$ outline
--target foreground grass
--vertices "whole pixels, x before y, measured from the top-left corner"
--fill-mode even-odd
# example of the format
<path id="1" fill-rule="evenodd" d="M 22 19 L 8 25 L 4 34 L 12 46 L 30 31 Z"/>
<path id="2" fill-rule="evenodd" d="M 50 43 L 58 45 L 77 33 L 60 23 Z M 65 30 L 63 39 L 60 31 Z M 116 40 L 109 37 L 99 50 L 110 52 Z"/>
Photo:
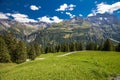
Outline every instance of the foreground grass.
<path id="1" fill-rule="evenodd" d="M 22 64 L 17 65 L 7 68 L 0 68 L 0 80 L 111 80 L 112 77 L 116 77 L 120 75 L 120 53 L 116 52 L 110 52 L 92 51 L 85 51 L 83 52 L 79 52 L 72 54 L 68 56 L 60 57 L 56 57 L 56 56 L 64 53 L 50 54 L 44 54 L 39 57 L 43 57 L 46 59 L 42 60 L 26 62 Z"/>

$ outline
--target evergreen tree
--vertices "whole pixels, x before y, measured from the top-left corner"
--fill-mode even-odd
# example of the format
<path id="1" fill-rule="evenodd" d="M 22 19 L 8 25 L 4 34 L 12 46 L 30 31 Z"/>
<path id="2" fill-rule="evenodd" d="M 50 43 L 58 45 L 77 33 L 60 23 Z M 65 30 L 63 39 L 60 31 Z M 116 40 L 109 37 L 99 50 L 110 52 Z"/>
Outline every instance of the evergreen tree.
<path id="1" fill-rule="evenodd" d="M 83 50 L 83 46 L 81 42 L 77 43 L 79 44 L 78 47 L 78 51 L 79 51 Z"/>
<path id="2" fill-rule="evenodd" d="M 44 53 L 48 53 L 48 47 L 46 47 L 44 51 L 46 52 Z"/>
<path id="3" fill-rule="evenodd" d="M 0 39 L 0 62 L 4 63 L 9 62 L 11 62 L 9 53 L 7 47 L 3 38 L 1 36 Z"/>
<path id="4" fill-rule="evenodd" d="M 51 53 L 55 53 L 56 51 L 55 46 L 52 46 L 51 49 Z"/>
<path id="5" fill-rule="evenodd" d="M 70 48 L 69 43 L 66 43 L 66 52 L 70 52 Z"/>
<path id="6" fill-rule="evenodd" d="M 55 48 L 57 53 L 58 52 L 60 51 L 60 45 L 56 45 Z"/>
<path id="7" fill-rule="evenodd" d="M 113 50 L 113 46 L 110 40 L 111 39 L 107 39 L 104 44 L 103 47 L 103 51 L 112 51 Z"/>
<path id="8" fill-rule="evenodd" d="M 97 50 L 97 44 L 96 44 L 92 42 L 91 42 L 87 44 L 86 49 L 87 50 Z"/>
<path id="9" fill-rule="evenodd" d="M 60 45 L 60 50 L 61 52 L 65 52 L 66 51 L 65 48 L 65 44 L 64 43 Z"/>
<path id="10" fill-rule="evenodd" d="M 83 50 L 83 47 L 81 42 L 75 42 L 74 45 L 74 51 L 79 51 Z"/>
<path id="11" fill-rule="evenodd" d="M 74 51 L 78 51 L 78 43 L 76 42 L 72 43 L 74 44 Z"/>
<path id="12" fill-rule="evenodd" d="M 69 44 L 70 51 L 74 51 L 75 47 L 74 48 L 74 43 L 73 42 Z"/>
<path id="13" fill-rule="evenodd" d="M 120 52 L 120 43 L 119 43 L 116 49 L 116 51 Z"/>
<path id="14" fill-rule="evenodd" d="M 31 46 L 28 46 L 27 50 L 28 48 L 28 53 L 27 51 L 28 55 L 28 58 L 32 60 L 34 60 L 36 57 L 36 53 L 34 45 L 29 45 Z"/>
<path id="15" fill-rule="evenodd" d="M 17 63 L 21 63 L 26 61 L 27 57 L 26 47 L 24 42 L 20 41 L 19 42 L 17 45 L 16 49 L 16 53 L 14 57 L 15 57 L 15 62 Z"/>
<path id="16" fill-rule="evenodd" d="M 15 62 L 16 58 L 15 56 L 16 54 L 16 49 L 18 42 L 11 34 L 6 34 L 4 37 L 5 42 L 7 45 L 8 50 L 11 57 L 11 61 L 14 62 Z"/>
<path id="17" fill-rule="evenodd" d="M 36 52 L 36 56 L 39 56 L 40 55 L 42 51 L 41 47 L 37 44 L 34 44 L 35 50 Z"/>

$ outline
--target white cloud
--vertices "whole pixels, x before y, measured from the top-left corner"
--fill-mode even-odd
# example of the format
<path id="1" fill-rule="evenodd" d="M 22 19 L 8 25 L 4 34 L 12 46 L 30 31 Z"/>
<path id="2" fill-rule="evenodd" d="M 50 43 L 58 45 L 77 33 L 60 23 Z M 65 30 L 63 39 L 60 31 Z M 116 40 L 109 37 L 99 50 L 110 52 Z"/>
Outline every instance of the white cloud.
<path id="1" fill-rule="evenodd" d="M 0 19 L 8 19 L 8 16 L 5 14 L 1 12 L 0 13 Z"/>
<path id="2" fill-rule="evenodd" d="M 42 16 L 44 17 L 38 18 L 40 22 L 41 21 L 49 23 L 58 23 L 64 20 L 60 19 L 56 16 L 50 17 L 46 16 Z"/>
<path id="3" fill-rule="evenodd" d="M 108 13 L 112 14 L 113 12 L 119 10 L 120 8 L 120 2 L 117 2 L 110 5 L 102 2 L 103 3 L 97 4 L 97 9 L 92 11 L 92 13 L 88 14 L 88 18 L 89 16 L 93 16 L 99 13 L 101 14 Z"/>
<path id="4" fill-rule="evenodd" d="M 55 10 L 58 11 L 70 11 L 75 10 L 73 9 L 77 6 L 72 4 L 69 5 L 65 3 L 64 4 L 60 6 L 61 7 Z"/>
<path id="5" fill-rule="evenodd" d="M 6 13 L 7 16 L 11 16 L 11 13 Z"/>
<path id="6" fill-rule="evenodd" d="M 10 16 L 14 18 L 14 20 L 22 23 L 29 22 L 37 22 L 39 21 L 37 20 L 49 23 L 58 23 L 64 20 L 62 19 L 61 19 L 56 16 L 51 17 L 45 16 L 44 16 L 40 18 L 37 19 L 39 20 L 30 19 L 28 16 L 28 15 L 23 14 L 19 13 L 13 13 L 15 14 L 8 13 L 4 13 L 0 12 L 0 19 L 9 19 Z"/>
<path id="7" fill-rule="evenodd" d="M 92 13 L 88 14 L 87 18 L 88 17 L 95 16 L 93 15 L 95 14 Z"/>
<path id="8" fill-rule="evenodd" d="M 64 20 L 60 19 L 56 16 L 54 16 L 53 18 L 52 16 L 53 22 L 58 23 Z"/>
<path id="9" fill-rule="evenodd" d="M 73 11 L 75 6 L 76 8 L 76 5 L 70 4 L 68 10 L 72 11 L 72 9 Z"/>
<path id="10" fill-rule="evenodd" d="M 107 4 L 106 4 L 102 2 L 103 3 L 98 4 L 97 7 L 97 11 L 95 12 L 103 14 L 107 12 L 107 13 L 111 13 L 111 14 L 115 11 L 119 10 L 120 8 L 120 2 L 117 2 L 111 5 Z"/>
<path id="11" fill-rule="evenodd" d="M 29 17 L 27 15 L 18 13 L 14 13 L 16 14 L 11 14 L 11 15 L 14 19 L 15 20 L 19 22 L 37 22 L 37 21 L 33 19 L 29 19 Z"/>
<path id="12" fill-rule="evenodd" d="M 65 13 L 71 17 L 69 18 L 72 18 L 76 16 L 70 13 L 71 12 L 67 12 Z"/>
<path id="13" fill-rule="evenodd" d="M 92 13 L 88 14 L 87 17 L 95 16 L 97 14 L 96 11 L 97 10 L 92 10 Z"/>
<path id="14" fill-rule="evenodd" d="M 78 15 L 81 17 L 84 15 L 80 14 Z"/>
<path id="15" fill-rule="evenodd" d="M 39 19 L 39 21 L 41 21 L 51 23 L 51 21 L 49 17 L 45 16 L 42 17 L 37 19 Z"/>
<path id="16" fill-rule="evenodd" d="M 57 11 L 65 11 L 67 9 L 68 5 L 66 4 L 64 4 L 60 6 L 61 7 L 56 10 Z"/>
<path id="17" fill-rule="evenodd" d="M 36 11 L 34 10 L 39 10 L 41 7 L 40 6 L 38 7 L 34 5 L 32 5 L 31 4 L 30 9 Z"/>

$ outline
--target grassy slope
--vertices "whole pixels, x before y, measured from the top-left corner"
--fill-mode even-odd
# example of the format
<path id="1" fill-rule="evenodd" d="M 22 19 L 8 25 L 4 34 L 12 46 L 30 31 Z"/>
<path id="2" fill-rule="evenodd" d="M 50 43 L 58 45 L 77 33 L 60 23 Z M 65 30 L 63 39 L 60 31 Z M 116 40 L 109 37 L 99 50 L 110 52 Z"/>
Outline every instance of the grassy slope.
<path id="1" fill-rule="evenodd" d="M 72 54 L 68 56 L 62 57 L 56 57 L 56 56 L 64 53 L 50 54 L 46 54 L 39 56 L 46 58 L 45 60 L 35 61 L 28 62 L 12 67 L 1 69 L 0 67 L 0 80 L 107 80 L 111 78 L 109 77 L 112 77 L 120 75 L 120 53 L 114 52 L 106 52 L 92 51 L 88 51 L 86 52 L 79 52 Z"/>

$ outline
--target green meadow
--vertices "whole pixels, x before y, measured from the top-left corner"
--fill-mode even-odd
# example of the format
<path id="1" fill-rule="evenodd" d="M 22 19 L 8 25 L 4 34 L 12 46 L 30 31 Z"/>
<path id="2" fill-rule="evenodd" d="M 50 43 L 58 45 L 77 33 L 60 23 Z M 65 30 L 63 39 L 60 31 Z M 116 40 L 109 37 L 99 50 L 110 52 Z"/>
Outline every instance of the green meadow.
<path id="1" fill-rule="evenodd" d="M 120 76 L 120 52 L 112 52 L 94 51 L 83 51 L 79 52 L 76 52 L 72 54 L 66 56 L 58 57 L 56 56 L 65 54 L 67 53 L 53 53 L 43 54 L 38 57 L 41 58 L 45 58 L 41 60 L 36 60 L 27 62 L 20 64 L 14 64 L 10 63 L 6 64 L 0 63 L 0 80 L 113 80 L 118 77 Z"/>

